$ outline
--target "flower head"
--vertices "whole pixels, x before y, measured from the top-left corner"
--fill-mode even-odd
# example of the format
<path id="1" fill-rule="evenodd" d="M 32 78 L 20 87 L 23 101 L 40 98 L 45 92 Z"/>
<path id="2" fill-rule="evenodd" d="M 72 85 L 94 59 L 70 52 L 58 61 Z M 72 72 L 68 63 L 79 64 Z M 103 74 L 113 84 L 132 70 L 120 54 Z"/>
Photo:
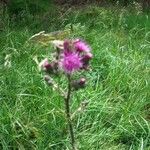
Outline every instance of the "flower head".
<path id="1" fill-rule="evenodd" d="M 61 52 L 59 63 L 61 65 L 59 65 L 65 72 L 70 74 L 76 71 L 81 69 L 85 69 L 88 68 L 89 62 L 89 61 L 92 57 L 92 54 L 90 52 L 90 47 L 84 42 L 78 39 L 76 40 L 65 40 L 63 44 L 63 48 L 64 48 Z"/>
<path id="2" fill-rule="evenodd" d="M 79 39 L 75 40 L 74 44 L 75 48 L 78 52 L 89 52 L 91 49 L 88 44 L 83 41 Z"/>
<path id="3" fill-rule="evenodd" d="M 79 57 L 78 53 L 65 51 L 64 52 L 62 56 L 62 60 L 61 58 L 60 64 L 63 69 L 65 72 L 70 74 L 71 73 L 78 70 L 82 67 L 82 64 L 80 56 Z"/>

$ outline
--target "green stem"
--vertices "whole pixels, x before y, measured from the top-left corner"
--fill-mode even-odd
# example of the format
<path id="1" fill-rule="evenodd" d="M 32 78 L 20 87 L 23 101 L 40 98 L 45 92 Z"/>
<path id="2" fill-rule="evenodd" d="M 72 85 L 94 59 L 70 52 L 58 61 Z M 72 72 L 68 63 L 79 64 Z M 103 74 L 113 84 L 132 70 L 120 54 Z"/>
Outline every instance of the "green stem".
<path id="1" fill-rule="evenodd" d="M 71 76 L 70 75 L 66 76 L 68 77 L 68 88 L 67 97 L 65 99 L 65 107 L 67 120 L 69 132 L 70 132 L 70 136 L 71 142 L 72 150 L 76 150 L 75 145 L 75 140 L 73 128 L 71 117 L 70 112 L 70 105 L 71 91 Z"/>

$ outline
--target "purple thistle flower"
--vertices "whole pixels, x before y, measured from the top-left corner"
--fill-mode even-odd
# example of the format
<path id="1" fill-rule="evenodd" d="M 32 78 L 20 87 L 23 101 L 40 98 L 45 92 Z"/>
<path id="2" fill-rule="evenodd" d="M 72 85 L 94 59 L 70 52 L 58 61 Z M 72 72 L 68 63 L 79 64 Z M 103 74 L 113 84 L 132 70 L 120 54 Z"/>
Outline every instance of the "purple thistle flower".
<path id="1" fill-rule="evenodd" d="M 62 58 L 60 62 L 60 64 L 64 71 L 69 74 L 73 73 L 75 71 L 79 70 L 82 66 L 81 57 L 77 54 L 79 53 L 71 52 L 72 51 L 69 52 L 64 50 L 64 52 L 62 56 Z"/>
<path id="2" fill-rule="evenodd" d="M 60 58 L 59 66 L 67 73 L 69 74 L 73 73 L 73 72 L 81 69 L 85 69 L 88 68 L 89 62 L 89 61 L 92 57 L 92 54 L 90 52 L 91 49 L 90 48 L 86 43 L 78 39 L 76 40 L 65 40 L 63 44 L 64 49 L 63 50 L 61 53 Z M 82 52 L 84 53 L 81 53 Z"/>
<path id="3" fill-rule="evenodd" d="M 77 39 L 76 41 L 75 39 L 74 45 L 75 49 L 79 52 L 89 52 L 91 49 L 88 44 L 87 44 L 83 41 L 79 39 Z"/>

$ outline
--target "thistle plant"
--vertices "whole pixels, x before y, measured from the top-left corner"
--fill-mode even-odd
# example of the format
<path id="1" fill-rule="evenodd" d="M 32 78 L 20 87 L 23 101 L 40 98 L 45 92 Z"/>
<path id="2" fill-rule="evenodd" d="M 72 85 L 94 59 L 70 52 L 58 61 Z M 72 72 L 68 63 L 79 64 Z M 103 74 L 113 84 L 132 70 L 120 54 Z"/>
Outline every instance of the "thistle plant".
<path id="1" fill-rule="evenodd" d="M 53 60 L 49 60 L 49 58 L 46 58 L 39 63 L 39 66 L 44 73 L 44 79 L 47 84 L 55 89 L 55 91 L 59 91 L 64 100 L 65 110 L 65 116 L 67 121 L 69 134 L 70 134 L 70 141 L 72 149 L 73 150 L 77 150 L 75 137 L 73 125 L 73 117 L 76 113 L 82 109 L 84 109 L 87 104 L 87 102 L 82 102 L 79 108 L 73 114 L 70 108 L 71 104 L 71 100 L 73 92 L 84 88 L 86 84 L 86 80 L 85 77 L 80 77 L 83 72 L 89 70 L 89 63 L 92 58 L 92 55 L 90 46 L 84 41 L 80 39 L 67 39 L 62 41 L 58 40 L 55 40 L 51 42 L 54 46 L 55 52 L 54 50 L 55 55 L 53 53 L 54 58 Z M 54 79 L 55 75 L 61 77 L 61 76 L 65 76 L 67 81 L 67 86 L 66 91 L 63 90 L 60 84 L 55 82 Z M 76 74 L 78 77 L 78 79 L 75 79 Z"/>

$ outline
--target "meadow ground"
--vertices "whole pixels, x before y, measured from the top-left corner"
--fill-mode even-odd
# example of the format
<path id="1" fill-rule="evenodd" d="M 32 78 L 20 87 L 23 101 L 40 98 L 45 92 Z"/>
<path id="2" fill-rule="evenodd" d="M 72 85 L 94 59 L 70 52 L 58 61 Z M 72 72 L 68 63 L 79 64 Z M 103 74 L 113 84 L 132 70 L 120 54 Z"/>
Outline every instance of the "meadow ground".
<path id="1" fill-rule="evenodd" d="M 13 149 L 34 149 L 45 150 L 43 149 L 58 150 L 69 148 L 69 144 L 64 115 L 62 112 L 64 107 L 63 102 L 60 96 L 45 84 L 33 58 L 37 54 L 40 58 L 51 51 L 50 47 L 41 47 L 27 42 L 30 36 L 40 31 L 44 30 L 48 32 L 69 28 L 72 23 L 76 32 L 72 36 L 84 38 L 91 45 L 94 56 L 92 63 L 92 71 L 87 73 L 88 85 L 85 90 L 81 90 L 74 95 L 73 100 L 72 109 L 75 110 L 82 100 L 87 99 L 89 104 L 85 112 L 77 115 L 74 121 L 75 132 L 80 150 L 150 150 L 150 97 L 149 92 L 150 88 L 149 84 L 150 68 L 149 52 L 150 48 L 150 13 L 144 13 L 139 9 L 110 7 L 106 8 L 90 6 L 83 9 L 71 8 L 67 10 L 57 11 L 61 8 L 52 9 L 52 11 L 41 14 L 32 15 L 26 12 L 17 17 L 13 16 L 9 17 L 7 13 L 3 13 L 1 17 L 0 46 L 0 135 L 0 149 L 6 150 Z"/>

